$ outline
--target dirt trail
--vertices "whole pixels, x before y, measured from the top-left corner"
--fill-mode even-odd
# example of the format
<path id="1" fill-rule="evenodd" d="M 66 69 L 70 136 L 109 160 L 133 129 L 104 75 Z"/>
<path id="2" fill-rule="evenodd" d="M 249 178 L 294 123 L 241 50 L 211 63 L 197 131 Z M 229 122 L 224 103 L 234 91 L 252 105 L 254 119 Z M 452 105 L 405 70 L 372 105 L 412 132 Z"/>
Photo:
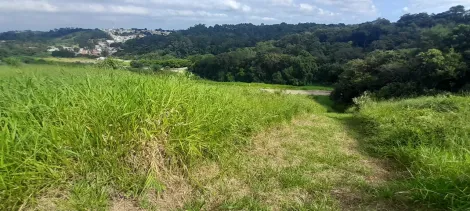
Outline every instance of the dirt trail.
<path id="1" fill-rule="evenodd" d="M 289 90 L 271 89 L 260 89 L 263 91 L 273 93 L 279 92 L 288 94 L 301 95 L 307 95 L 324 96 L 329 96 L 331 93 L 331 91 L 319 90 Z"/>

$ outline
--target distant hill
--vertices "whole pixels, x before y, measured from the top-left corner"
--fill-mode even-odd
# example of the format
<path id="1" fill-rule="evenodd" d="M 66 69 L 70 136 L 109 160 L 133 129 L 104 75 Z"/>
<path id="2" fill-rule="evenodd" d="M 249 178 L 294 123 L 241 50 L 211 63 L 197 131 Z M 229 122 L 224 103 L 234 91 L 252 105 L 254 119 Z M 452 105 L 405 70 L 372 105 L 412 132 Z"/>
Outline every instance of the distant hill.
<path id="1" fill-rule="evenodd" d="M 368 52 L 378 49 L 390 50 L 400 48 L 418 47 L 422 31 L 440 25 L 450 28 L 459 24 L 470 24 L 470 12 L 462 6 L 455 6 L 445 12 L 437 14 L 420 13 L 416 14 L 405 14 L 396 23 L 380 18 L 374 21 L 358 24 L 347 25 L 343 24 L 321 24 L 311 23 L 262 25 L 246 24 L 205 26 L 201 24 L 164 36 L 155 35 L 128 41 L 122 47 L 121 55 L 128 55 L 145 54 L 153 52 L 159 52 L 180 57 L 198 54 L 219 54 L 245 47 L 253 47 L 260 42 L 272 40 L 279 40 L 288 35 L 310 32 L 322 43 L 334 44 L 351 42 L 353 47 L 358 47 Z"/>
<path id="2" fill-rule="evenodd" d="M 61 28 L 44 32 L 42 31 L 12 31 L 0 33 L 1 46 L 0 51 L 0 58 L 11 56 L 46 56 L 47 52 L 48 46 L 86 47 L 94 48 L 95 43 L 91 42 L 92 40 L 103 39 L 112 39 L 107 33 L 101 30 L 97 29 L 67 28 Z"/>
<path id="3" fill-rule="evenodd" d="M 106 38 L 110 37 L 106 33 L 98 29 L 69 28 L 59 28 L 61 29 L 56 29 L 45 32 L 41 31 L 12 31 L 0 33 L 0 40 L 13 41 L 36 42 L 47 42 L 54 41 L 58 39 L 60 40 L 71 39 L 76 40 L 78 45 L 78 41 L 88 38 L 89 39 L 93 39 Z"/>

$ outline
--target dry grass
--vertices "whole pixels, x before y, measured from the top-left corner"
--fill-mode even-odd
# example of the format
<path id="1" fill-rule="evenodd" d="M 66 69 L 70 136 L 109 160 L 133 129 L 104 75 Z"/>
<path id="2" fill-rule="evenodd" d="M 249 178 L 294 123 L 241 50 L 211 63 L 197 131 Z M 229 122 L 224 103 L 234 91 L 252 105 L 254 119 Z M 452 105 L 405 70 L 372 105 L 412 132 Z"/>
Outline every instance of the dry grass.
<path id="1" fill-rule="evenodd" d="M 131 200 L 121 199 L 114 199 L 110 208 L 110 211 L 141 211 L 142 209 L 135 205 L 135 202 Z"/>

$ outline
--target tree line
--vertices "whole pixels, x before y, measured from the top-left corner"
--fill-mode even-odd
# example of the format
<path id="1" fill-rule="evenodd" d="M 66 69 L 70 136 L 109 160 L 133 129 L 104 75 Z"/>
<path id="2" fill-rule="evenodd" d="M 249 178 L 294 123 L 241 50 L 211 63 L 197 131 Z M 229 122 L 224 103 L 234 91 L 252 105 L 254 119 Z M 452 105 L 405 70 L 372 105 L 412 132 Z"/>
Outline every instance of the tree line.
<path id="1" fill-rule="evenodd" d="M 306 85 L 316 83 L 326 83 L 336 85 L 332 97 L 336 102 L 351 103 L 352 99 L 368 91 L 378 97 L 387 98 L 437 93 L 445 91 L 456 92 L 469 88 L 468 81 L 469 77 L 468 68 L 470 64 L 470 12 L 462 6 L 455 6 L 444 12 L 436 14 L 421 13 L 404 15 L 395 23 L 380 18 L 374 21 L 354 25 L 305 23 L 299 24 L 254 25 L 250 24 L 203 26 L 199 25 L 165 36 L 151 36 L 126 42 L 122 46 L 121 55 L 145 55 L 149 53 L 179 57 L 189 57 L 194 63 L 189 69 L 204 78 L 220 81 L 233 81 L 258 82 L 297 85 Z"/>

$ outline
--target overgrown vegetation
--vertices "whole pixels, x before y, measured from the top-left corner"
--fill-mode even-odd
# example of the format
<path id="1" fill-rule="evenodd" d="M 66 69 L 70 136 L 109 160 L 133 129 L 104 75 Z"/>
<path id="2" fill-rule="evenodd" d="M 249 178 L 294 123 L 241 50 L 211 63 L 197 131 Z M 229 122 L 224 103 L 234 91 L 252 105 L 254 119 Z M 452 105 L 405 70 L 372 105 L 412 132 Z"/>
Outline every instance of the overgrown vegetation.
<path id="1" fill-rule="evenodd" d="M 403 169 L 404 178 L 390 182 L 385 191 L 389 197 L 419 202 L 432 208 L 455 210 L 465 210 L 470 208 L 470 156 L 470 126 L 468 122 L 470 115 L 470 97 L 440 96 L 438 97 L 427 97 L 398 101 L 391 101 L 375 102 L 371 100 L 362 100 L 360 104 L 360 110 L 357 116 L 363 123 L 360 132 L 366 135 L 363 141 L 369 149 L 373 151 L 377 156 L 395 159 Z"/>
<path id="2" fill-rule="evenodd" d="M 105 209 L 113 197 L 122 196 L 137 198 L 149 190 L 161 191 L 165 188 L 156 176 L 165 168 L 190 166 L 202 159 L 216 160 L 221 153 L 228 152 L 246 144 L 250 135 L 273 123 L 290 119 L 293 115 L 318 109 L 308 98 L 296 96 L 282 96 L 262 93 L 257 89 L 242 87 L 217 86 L 198 83 L 179 76 L 152 76 L 135 74 L 127 71 L 98 69 L 88 67 L 76 68 L 46 65 L 24 66 L 17 68 L 0 66 L 0 161 L 0 209 L 5 210 L 41 206 L 55 200 L 64 209 Z"/>

